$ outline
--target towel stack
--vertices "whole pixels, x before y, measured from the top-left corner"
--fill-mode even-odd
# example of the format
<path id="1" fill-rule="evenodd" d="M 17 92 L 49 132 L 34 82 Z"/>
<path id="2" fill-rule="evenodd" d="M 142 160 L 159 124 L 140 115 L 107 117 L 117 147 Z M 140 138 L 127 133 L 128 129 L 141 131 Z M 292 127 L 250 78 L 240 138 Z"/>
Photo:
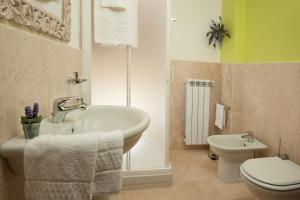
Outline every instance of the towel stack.
<path id="1" fill-rule="evenodd" d="M 137 47 L 138 39 L 138 15 L 137 0 L 94 0 L 94 35 L 95 43 L 101 44 L 105 46 L 109 45 L 118 46 L 126 46 Z"/>
<path id="2" fill-rule="evenodd" d="M 114 131 L 116 132 L 83 134 L 73 135 L 46 135 L 38 137 L 30 141 L 26 146 L 24 152 L 25 195 L 25 200 L 91 200 L 94 192 L 97 195 L 118 192 L 121 188 L 121 172 L 123 149 L 123 137 L 121 131 Z"/>

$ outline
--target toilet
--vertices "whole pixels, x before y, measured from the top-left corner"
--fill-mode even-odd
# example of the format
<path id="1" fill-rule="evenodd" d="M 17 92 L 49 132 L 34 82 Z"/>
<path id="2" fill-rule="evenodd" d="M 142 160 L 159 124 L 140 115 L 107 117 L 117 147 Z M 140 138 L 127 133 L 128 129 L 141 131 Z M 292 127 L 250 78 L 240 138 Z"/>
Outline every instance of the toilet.
<path id="1" fill-rule="evenodd" d="M 267 157 L 263 158 L 250 159 L 242 163 L 240 167 L 240 171 L 242 179 L 246 184 L 248 188 L 258 200 L 300 200 L 300 166 L 296 164 L 289 160 L 283 160 L 277 157 Z"/>

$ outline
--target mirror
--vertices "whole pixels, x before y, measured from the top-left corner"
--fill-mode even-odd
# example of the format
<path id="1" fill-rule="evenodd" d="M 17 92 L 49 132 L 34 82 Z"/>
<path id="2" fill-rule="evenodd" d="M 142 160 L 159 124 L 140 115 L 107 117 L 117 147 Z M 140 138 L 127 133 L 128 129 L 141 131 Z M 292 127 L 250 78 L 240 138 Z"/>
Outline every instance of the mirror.
<path id="1" fill-rule="evenodd" d="M 63 13 L 64 1 L 62 0 L 31 0 L 39 6 L 47 11 L 53 15 L 58 18 L 58 19 L 63 21 Z"/>
<path id="2" fill-rule="evenodd" d="M 50 36 L 58 38 L 64 41 L 70 41 L 71 14 L 71 0 L 0 0 L 0 19 L 8 20 L 15 23 L 25 26 L 29 28 Z"/>

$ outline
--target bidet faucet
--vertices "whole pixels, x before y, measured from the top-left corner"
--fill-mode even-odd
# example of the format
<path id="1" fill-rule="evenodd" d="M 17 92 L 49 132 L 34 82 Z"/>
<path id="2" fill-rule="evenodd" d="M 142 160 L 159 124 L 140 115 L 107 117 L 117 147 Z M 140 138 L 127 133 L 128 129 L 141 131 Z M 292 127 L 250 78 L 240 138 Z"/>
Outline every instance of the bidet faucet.
<path id="1" fill-rule="evenodd" d="M 247 141 L 253 143 L 254 141 L 254 136 L 253 131 L 246 131 L 247 135 L 243 135 L 240 137 L 244 138 L 247 138 Z"/>
<path id="2" fill-rule="evenodd" d="M 53 123 L 60 123 L 64 121 L 65 120 L 65 116 L 70 112 L 79 109 L 84 110 L 87 108 L 87 104 L 85 104 L 82 97 L 64 97 L 54 100 L 53 105 L 53 114 L 52 112 L 53 119 Z"/>

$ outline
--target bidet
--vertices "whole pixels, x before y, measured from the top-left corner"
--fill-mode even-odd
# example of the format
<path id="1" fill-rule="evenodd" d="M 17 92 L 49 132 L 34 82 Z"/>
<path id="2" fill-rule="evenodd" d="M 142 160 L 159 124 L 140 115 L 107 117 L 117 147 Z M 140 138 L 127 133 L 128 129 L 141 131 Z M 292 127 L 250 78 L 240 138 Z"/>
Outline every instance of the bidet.
<path id="1" fill-rule="evenodd" d="M 242 134 L 220 135 L 215 135 L 209 136 L 207 140 L 210 146 L 211 150 L 219 156 L 218 165 L 218 170 L 217 175 L 220 180 L 224 182 L 241 182 L 240 171 L 240 167 L 241 163 L 248 159 L 255 157 L 255 152 L 259 150 L 267 149 L 267 146 L 259 141 L 253 137 L 254 138 L 250 140 L 244 136 L 249 134 Z"/>

